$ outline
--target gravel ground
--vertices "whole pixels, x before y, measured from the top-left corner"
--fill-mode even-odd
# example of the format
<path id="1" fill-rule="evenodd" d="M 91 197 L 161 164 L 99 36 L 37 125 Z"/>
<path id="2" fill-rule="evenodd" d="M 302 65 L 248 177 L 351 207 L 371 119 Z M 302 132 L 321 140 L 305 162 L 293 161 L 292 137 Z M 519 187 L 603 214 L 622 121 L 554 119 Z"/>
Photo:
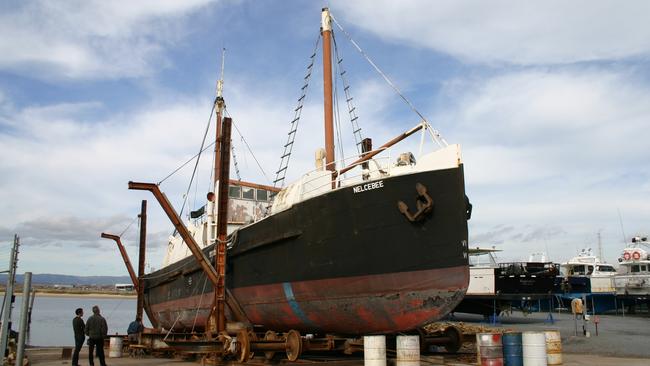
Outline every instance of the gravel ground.
<path id="1" fill-rule="evenodd" d="M 514 313 L 507 316 L 502 316 L 497 326 L 518 331 L 527 331 L 553 329 L 559 330 L 561 334 L 564 353 L 584 354 L 619 357 L 630 357 L 650 359 L 650 318 L 649 314 L 629 315 L 624 316 L 618 315 L 599 315 L 600 321 L 598 325 L 598 336 L 596 336 L 595 324 L 591 322 L 586 322 L 586 330 L 590 333 L 590 337 L 582 336 L 582 322 L 578 321 L 578 336 L 575 336 L 575 329 L 573 315 L 553 313 L 554 324 L 547 323 L 549 313 L 536 313 L 525 315 L 521 313 Z M 467 323 L 487 325 L 482 316 L 467 314 L 456 313 L 454 321 L 462 321 Z"/>

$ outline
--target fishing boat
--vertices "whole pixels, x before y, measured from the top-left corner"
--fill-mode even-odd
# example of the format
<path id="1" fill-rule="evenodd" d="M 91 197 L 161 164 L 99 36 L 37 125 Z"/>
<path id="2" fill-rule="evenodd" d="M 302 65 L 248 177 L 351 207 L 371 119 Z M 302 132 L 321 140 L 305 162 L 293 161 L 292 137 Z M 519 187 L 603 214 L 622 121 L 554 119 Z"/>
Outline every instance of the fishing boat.
<path id="1" fill-rule="evenodd" d="M 650 255 L 647 248 L 649 244 L 646 237 L 634 237 L 631 244 L 623 250 L 622 254 L 618 259 L 620 265 L 614 280 L 617 295 L 622 296 L 641 296 L 646 298 L 650 296 Z"/>
<path id="2" fill-rule="evenodd" d="M 335 158 L 332 116 L 332 17 L 328 9 L 322 9 L 320 37 L 323 49 L 325 149 L 316 148 L 316 169 L 303 175 L 294 183 L 282 187 L 297 123 L 293 120 L 274 186 L 263 186 L 243 181 L 215 180 L 213 192 L 230 192 L 229 210 L 218 212 L 216 200 L 208 194 L 207 205 L 182 223 L 173 218 L 173 208 L 166 211 L 180 232 L 170 238 L 163 268 L 144 276 L 144 305 L 154 327 L 179 332 L 207 330 L 214 321 L 218 287 L 210 283 L 203 258 L 216 262 L 220 252 L 219 245 L 226 244 L 225 267 L 216 277 L 224 280 L 229 300 L 226 317 L 243 319 L 250 326 L 279 331 L 295 331 L 318 334 L 355 334 L 388 333 L 411 330 L 444 317 L 462 300 L 468 285 L 467 222 L 471 215 L 471 206 L 466 195 L 460 145 L 448 145 L 423 117 L 417 125 L 377 149 L 372 149 L 370 139 L 360 141 L 361 151 L 352 158 Z M 415 157 L 412 153 L 397 150 L 397 143 L 418 131 L 441 144 L 435 150 Z M 219 86 L 216 101 L 217 145 L 226 138 L 220 135 L 224 102 Z M 229 236 L 219 239 L 217 220 L 225 213 L 229 219 Z M 227 168 L 228 162 L 215 163 L 215 179 L 224 176 L 217 170 Z M 196 242 L 203 254 L 188 250 L 189 242 Z M 130 182 L 131 189 L 144 189 L 142 184 Z M 301 97 L 296 113 L 298 118 L 302 104 Z"/>

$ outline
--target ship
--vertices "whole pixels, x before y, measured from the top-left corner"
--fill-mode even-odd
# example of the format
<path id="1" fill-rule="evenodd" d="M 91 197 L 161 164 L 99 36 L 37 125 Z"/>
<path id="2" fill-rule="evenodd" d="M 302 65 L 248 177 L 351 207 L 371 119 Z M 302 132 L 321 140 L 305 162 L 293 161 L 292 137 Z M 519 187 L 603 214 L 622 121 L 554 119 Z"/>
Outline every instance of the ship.
<path id="1" fill-rule="evenodd" d="M 504 311 L 516 308 L 526 311 L 537 310 L 542 301 L 547 302 L 551 296 L 554 287 L 555 279 L 559 273 L 559 265 L 547 260 L 545 253 L 534 253 L 530 255 L 528 261 L 498 263 L 493 253 L 500 252 L 497 248 L 469 248 L 470 262 L 470 279 L 469 286 L 464 299 L 454 310 L 454 312 L 480 314 L 485 316 L 498 315 Z"/>
<path id="2" fill-rule="evenodd" d="M 614 284 L 614 279 L 616 274 L 616 270 L 614 266 L 601 260 L 601 258 L 593 254 L 591 248 L 583 248 L 579 254 L 560 265 L 560 275 L 556 278 L 555 291 L 562 307 L 569 308 L 572 300 L 576 298 L 584 299 L 589 305 L 593 312 L 601 313 L 616 309 L 617 305 Z"/>
<path id="3" fill-rule="evenodd" d="M 624 249 L 620 257 L 618 258 L 619 266 L 618 272 L 614 278 L 614 284 L 617 295 L 622 298 L 626 297 L 643 299 L 647 303 L 650 296 L 650 254 L 647 249 L 649 245 L 646 237 L 637 236 L 632 238 L 632 242 Z"/>
<path id="4" fill-rule="evenodd" d="M 144 306 L 153 327 L 175 332 L 206 332 L 214 323 L 216 290 L 200 260 L 201 255 L 188 250 L 188 241 L 195 241 L 205 257 L 216 263 L 220 244 L 227 243 L 223 276 L 229 301 L 225 316 L 231 320 L 243 320 L 250 327 L 284 332 L 294 330 L 302 333 L 351 335 L 392 333 L 413 330 L 447 315 L 462 299 L 468 287 L 468 221 L 471 216 L 471 205 L 465 193 L 464 166 L 459 145 L 443 143 L 434 150 L 416 157 L 412 153 L 398 151 L 396 143 L 418 132 L 433 139 L 438 135 L 425 119 L 403 134 L 374 150 L 369 139 L 365 139 L 363 152 L 352 158 L 335 160 L 332 120 L 331 72 L 332 16 L 327 8 L 322 11 L 320 35 L 322 40 L 324 80 L 325 149 L 317 149 L 316 168 L 285 187 L 265 186 L 248 182 L 224 180 L 215 182 L 215 192 L 229 192 L 227 240 L 218 240 L 217 225 L 218 215 L 217 202 L 209 198 L 205 206 L 194 212 L 182 224 L 191 238 L 176 233 L 170 239 L 163 267 L 143 276 Z M 218 126 L 222 123 L 223 93 L 218 84 L 215 106 Z"/>

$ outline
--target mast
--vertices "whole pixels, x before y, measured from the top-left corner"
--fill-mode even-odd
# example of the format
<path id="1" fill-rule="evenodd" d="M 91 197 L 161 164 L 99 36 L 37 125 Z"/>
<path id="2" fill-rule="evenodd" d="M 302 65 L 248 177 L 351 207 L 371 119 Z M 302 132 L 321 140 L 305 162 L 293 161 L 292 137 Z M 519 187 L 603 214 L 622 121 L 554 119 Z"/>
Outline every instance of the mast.
<path id="1" fill-rule="evenodd" d="M 324 89 L 324 116 L 325 138 L 326 164 L 326 169 L 332 171 L 336 170 L 334 162 L 335 158 L 334 147 L 333 116 L 332 76 L 331 31 L 332 33 L 330 12 L 328 8 L 322 8 L 322 15 L 321 33 L 323 38 L 323 67 Z"/>
<path id="2" fill-rule="evenodd" d="M 225 102 L 223 98 L 223 83 L 225 59 L 225 48 L 222 48 L 221 78 L 217 81 L 216 92 L 216 97 L 214 105 L 214 108 L 216 112 L 216 117 L 214 161 L 213 186 L 213 191 L 216 196 L 214 204 L 210 205 L 212 210 L 207 214 L 213 216 L 209 223 L 210 227 L 210 236 L 209 240 L 213 241 L 217 239 L 216 221 L 218 196 L 219 189 L 218 185 L 221 172 L 221 144 L 220 144 L 222 124 L 223 115 L 223 111 L 225 107 Z"/>

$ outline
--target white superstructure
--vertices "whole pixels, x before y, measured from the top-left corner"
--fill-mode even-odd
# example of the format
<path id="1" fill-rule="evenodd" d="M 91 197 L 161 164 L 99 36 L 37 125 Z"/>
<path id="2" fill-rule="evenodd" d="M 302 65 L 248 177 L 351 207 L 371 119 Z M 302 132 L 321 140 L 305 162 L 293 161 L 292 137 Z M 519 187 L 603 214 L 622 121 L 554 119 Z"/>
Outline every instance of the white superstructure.
<path id="1" fill-rule="evenodd" d="M 578 255 L 565 262 L 560 265 L 560 272 L 563 277 L 588 277 L 590 281 L 592 293 L 603 293 L 614 292 L 614 284 L 613 279 L 616 274 L 616 270 L 613 265 L 601 261 L 601 259 L 592 254 L 591 248 L 585 248 Z"/>
<path id="2" fill-rule="evenodd" d="M 645 237 L 634 237 L 631 245 L 623 250 L 619 259 L 619 269 L 617 274 L 614 279 L 616 293 L 620 295 L 650 295 L 650 256 L 649 251 L 641 247 L 650 245 Z"/>

